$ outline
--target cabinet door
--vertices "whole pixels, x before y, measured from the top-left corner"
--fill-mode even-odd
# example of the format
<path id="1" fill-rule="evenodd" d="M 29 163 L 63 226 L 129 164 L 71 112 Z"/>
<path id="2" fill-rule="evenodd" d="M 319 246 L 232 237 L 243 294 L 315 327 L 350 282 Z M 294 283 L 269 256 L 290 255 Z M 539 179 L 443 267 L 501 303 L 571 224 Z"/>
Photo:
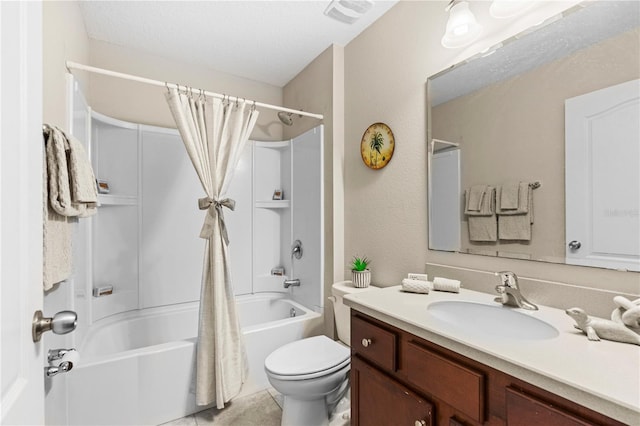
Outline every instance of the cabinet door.
<path id="1" fill-rule="evenodd" d="M 431 403 L 415 394 L 391 378 L 365 363 L 357 357 L 353 357 L 351 368 L 352 392 L 352 424 L 356 426 L 382 425 L 389 426 L 429 426 L 433 424 L 433 407 Z"/>
<path id="2" fill-rule="evenodd" d="M 512 426 L 543 425 L 548 426 L 595 426 L 595 424 L 575 416 L 563 410 L 559 406 L 550 404 L 523 393 L 513 388 L 506 388 L 507 414 L 507 425 Z"/>

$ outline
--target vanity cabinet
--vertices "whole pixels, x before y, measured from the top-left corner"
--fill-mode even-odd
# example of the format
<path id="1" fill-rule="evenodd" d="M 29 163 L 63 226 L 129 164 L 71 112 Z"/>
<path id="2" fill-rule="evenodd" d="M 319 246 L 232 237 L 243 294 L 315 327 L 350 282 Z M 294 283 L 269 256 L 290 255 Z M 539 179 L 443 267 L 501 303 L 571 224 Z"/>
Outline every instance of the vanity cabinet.
<path id="1" fill-rule="evenodd" d="M 619 425 L 623 424 L 601 414 L 421 338 L 352 309 L 351 320 L 351 336 L 352 358 L 351 376 L 352 398 L 352 425 L 361 426 L 394 425 L 424 426 L 428 425 L 445 426 L 507 425 L 512 426 L 554 426 Z"/>

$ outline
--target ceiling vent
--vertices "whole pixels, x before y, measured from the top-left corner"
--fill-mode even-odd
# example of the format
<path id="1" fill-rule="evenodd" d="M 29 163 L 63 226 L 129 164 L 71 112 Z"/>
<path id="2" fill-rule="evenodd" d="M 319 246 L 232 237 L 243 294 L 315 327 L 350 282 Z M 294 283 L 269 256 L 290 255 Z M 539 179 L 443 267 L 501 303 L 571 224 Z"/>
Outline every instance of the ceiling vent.
<path id="1" fill-rule="evenodd" d="M 352 24 L 370 10 L 373 6 L 373 0 L 333 0 L 329 5 L 325 11 L 324 14 L 334 19 L 347 24 Z"/>

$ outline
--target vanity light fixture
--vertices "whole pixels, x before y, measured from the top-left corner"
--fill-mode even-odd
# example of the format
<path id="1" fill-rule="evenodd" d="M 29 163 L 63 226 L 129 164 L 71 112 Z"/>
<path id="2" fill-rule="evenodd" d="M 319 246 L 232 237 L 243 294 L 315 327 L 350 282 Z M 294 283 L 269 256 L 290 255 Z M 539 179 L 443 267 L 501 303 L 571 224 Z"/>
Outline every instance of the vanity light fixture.
<path id="1" fill-rule="evenodd" d="M 482 26 L 477 21 L 474 15 L 469 9 L 469 5 L 467 1 L 463 0 L 452 0 L 445 9 L 450 15 L 446 27 L 446 31 L 441 41 L 442 45 L 447 48 L 457 48 L 465 46 L 476 40 L 482 32 Z"/>
<path id="2" fill-rule="evenodd" d="M 492 17 L 501 19 L 504 18 L 510 18 L 521 14 L 532 7 L 535 2 L 531 0 L 493 0 L 493 1 L 490 7 L 489 12 Z"/>

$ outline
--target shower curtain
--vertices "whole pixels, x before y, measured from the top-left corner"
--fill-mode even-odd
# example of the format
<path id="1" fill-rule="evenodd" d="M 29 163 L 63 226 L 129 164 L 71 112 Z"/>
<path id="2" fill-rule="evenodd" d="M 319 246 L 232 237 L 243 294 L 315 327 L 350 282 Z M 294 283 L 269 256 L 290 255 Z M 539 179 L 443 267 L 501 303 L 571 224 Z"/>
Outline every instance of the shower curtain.
<path id="1" fill-rule="evenodd" d="M 206 239 L 202 281 L 196 361 L 196 404 L 207 405 L 215 401 L 217 408 L 224 408 L 224 404 L 239 393 L 247 374 L 247 361 L 240 327 L 236 313 L 234 297 L 230 278 L 227 247 L 229 243 L 223 212 L 223 208 L 234 209 L 235 202 L 224 196 L 243 149 L 260 113 L 246 101 L 230 101 L 207 97 L 188 91 L 184 92 L 169 88 L 166 98 L 186 149 L 207 196 L 198 200 L 199 209 L 206 210 L 205 220 L 199 237 Z"/>

